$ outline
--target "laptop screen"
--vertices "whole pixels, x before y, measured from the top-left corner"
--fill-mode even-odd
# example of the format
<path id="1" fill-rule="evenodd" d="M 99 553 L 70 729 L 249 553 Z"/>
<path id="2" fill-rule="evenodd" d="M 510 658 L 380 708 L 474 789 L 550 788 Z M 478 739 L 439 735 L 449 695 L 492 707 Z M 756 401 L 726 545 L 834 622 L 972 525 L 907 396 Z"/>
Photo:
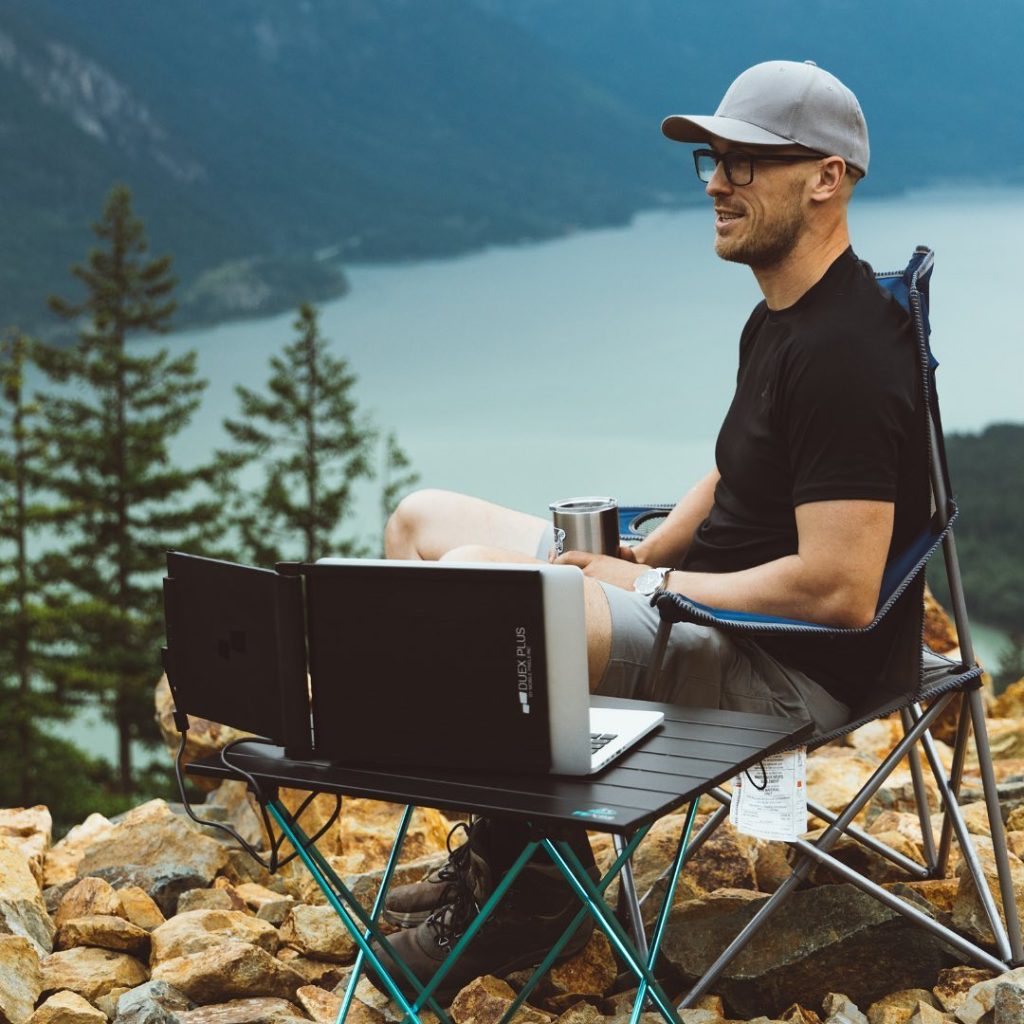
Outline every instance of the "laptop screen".
<path id="1" fill-rule="evenodd" d="M 307 625 L 316 755 L 341 762 L 474 769 L 547 771 L 551 761 L 541 577 L 537 569 L 465 567 L 432 563 L 339 562 L 305 565 Z"/>

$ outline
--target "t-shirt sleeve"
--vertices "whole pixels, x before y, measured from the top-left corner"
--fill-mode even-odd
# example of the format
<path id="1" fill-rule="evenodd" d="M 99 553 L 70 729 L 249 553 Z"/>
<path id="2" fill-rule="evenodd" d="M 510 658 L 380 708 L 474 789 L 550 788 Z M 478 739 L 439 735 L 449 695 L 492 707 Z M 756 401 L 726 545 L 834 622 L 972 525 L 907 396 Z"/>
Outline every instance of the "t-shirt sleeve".
<path id="1" fill-rule="evenodd" d="M 852 499 L 896 501 L 900 454 L 913 424 L 916 372 L 912 342 L 905 336 L 890 334 L 884 343 L 841 334 L 831 337 L 810 338 L 789 350 L 779 364 L 776 412 L 787 441 L 793 481 L 792 496 L 794 506 L 813 501 Z"/>

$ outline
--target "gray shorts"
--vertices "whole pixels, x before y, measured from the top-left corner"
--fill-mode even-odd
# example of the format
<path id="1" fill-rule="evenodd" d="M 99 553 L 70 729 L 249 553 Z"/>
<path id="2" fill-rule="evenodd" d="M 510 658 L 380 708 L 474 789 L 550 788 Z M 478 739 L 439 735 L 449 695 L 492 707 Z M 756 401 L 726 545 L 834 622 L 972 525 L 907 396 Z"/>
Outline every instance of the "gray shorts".
<path id="1" fill-rule="evenodd" d="M 732 636 L 716 629 L 681 622 L 672 628 L 656 692 L 647 698 L 673 704 L 810 718 L 822 732 L 841 726 L 850 719 L 850 710 L 804 673 L 785 666 L 759 648 L 751 639 Z M 630 698 L 638 696 L 661 617 L 644 596 L 601 582 L 611 608 L 612 642 L 610 662 L 595 692 L 603 695 Z"/>

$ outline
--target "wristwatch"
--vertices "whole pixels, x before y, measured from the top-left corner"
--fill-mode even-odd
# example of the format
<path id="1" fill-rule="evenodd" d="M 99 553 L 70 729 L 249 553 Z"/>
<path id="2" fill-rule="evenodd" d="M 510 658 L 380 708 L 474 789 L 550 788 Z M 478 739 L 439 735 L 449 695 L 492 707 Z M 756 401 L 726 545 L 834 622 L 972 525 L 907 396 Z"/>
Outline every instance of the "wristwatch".
<path id="1" fill-rule="evenodd" d="M 668 567 L 660 567 L 647 570 L 634 580 L 633 587 L 634 591 L 646 597 L 652 597 L 657 591 L 665 589 L 669 575 L 673 570 Z"/>

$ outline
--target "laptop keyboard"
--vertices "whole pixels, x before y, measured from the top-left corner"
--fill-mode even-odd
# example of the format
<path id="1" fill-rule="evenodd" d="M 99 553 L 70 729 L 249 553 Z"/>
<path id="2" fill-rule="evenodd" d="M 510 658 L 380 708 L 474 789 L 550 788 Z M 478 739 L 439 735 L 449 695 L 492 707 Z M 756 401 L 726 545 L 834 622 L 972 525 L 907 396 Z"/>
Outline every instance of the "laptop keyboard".
<path id="1" fill-rule="evenodd" d="M 606 734 L 590 733 L 591 747 L 591 753 L 594 754 L 613 740 L 617 738 L 617 734 Z"/>

